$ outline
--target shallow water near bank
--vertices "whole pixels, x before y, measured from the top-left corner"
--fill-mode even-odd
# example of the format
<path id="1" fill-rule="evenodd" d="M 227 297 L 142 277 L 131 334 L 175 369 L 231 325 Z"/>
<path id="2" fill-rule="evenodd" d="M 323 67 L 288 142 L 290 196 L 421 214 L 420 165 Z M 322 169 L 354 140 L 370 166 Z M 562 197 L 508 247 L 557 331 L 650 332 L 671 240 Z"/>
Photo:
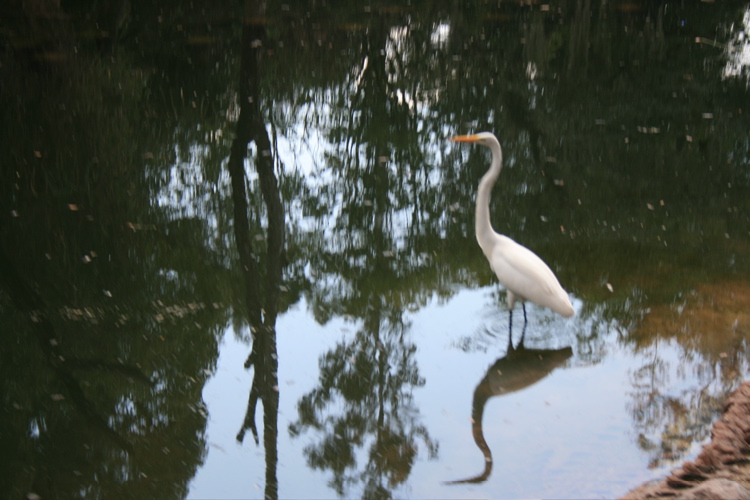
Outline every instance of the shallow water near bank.
<path id="1" fill-rule="evenodd" d="M 632 407 L 640 403 L 635 374 L 649 364 L 656 352 L 668 369 L 674 397 L 701 382 L 681 360 L 685 353 L 672 341 L 659 342 L 646 354 L 618 346 L 615 327 L 605 333 L 606 358 L 592 365 L 576 356 L 527 390 L 496 397 L 487 406 L 484 423 L 485 435 L 494 457 L 494 469 L 487 482 L 477 485 L 446 485 L 450 481 L 474 475 L 484 467 L 483 458 L 471 437 L 472 393 L 490 365 L 505 354 L 507 312 L 494 309 L 494 287 L 461 291 L 444 305 L 433 301 L 408 318 L 411 340 L 417 347 L 415 356 L 425 383 L 413 393 L 419 420 L 439 446 L 438 455 L 431 459 L 422 451 L 412 469 L 408 486 L 396 490 L 393 495 L 424 498 L 531 497 L 554 498 L 608 498 L 622 493 L 647 480 L 663 477 L 677 462 L 670 460 L 649 469 L 649 454 L 639 448 L 637 430 L 633 428 Z M 229 330 L 225 333 L 215 374 L 208 381 L 203 393 L 210 417 L 207 431 L 208 451 L 206 462 L 191 484 L 189 498 L 204 498 L 218 493 L 225 498 L 262 497 L 264 462 L 263 451 L 248 438 L 242 445 L 235 438 L 244 415 L 251 374 L 241 367 L 248 348 Z M 294 438 L 282 431 L 296 419 L 298 400 L 316 386 L 317 362 L 336 342 L 350 340 L 357 325 L 343 320 L 311 329 L 302 304 L 279 319 L 279 357 L 280 429 L 279 453 L 284 459 L 279 475 L 280 497 L 329 498 L 333 491 L 325 486 L 331 475 L 310 470 L 299 450 L 320 439 L 314 431 Z M 534 309 L 529 320 L 546 321 L 544 326 L 557 332 L 553 342 L 562 347 L 575 331 L 586 326 L 584 320 L 567 321 Z M 678 456 L 688 460 L 697 454 L 704 439 L 693 443 Z M 468 352 L 460 347 L 462 337 L 473 338 L 478 346 Z M 365 468 L 368 460 L 365 448 L 355 456 L 360 467 Z M 528 329 L 527 346 L 534 346 L 533 327 Z M 364 493 L 355 487 L 348 493 L 356 497 Z M 498 329 L 492 336 L 487 329 Z"/>

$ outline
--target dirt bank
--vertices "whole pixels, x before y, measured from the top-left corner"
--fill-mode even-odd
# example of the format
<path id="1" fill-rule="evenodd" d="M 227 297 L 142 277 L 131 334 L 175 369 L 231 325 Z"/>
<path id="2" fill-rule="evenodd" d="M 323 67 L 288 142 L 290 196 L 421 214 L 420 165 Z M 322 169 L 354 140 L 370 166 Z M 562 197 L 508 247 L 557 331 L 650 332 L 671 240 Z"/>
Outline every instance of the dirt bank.
<path id="1" fill-rule="evenodd" d="M 713 500 L 750 499 L 750 382 L 745 382 L 729 396 L 722 410 L 722 417 L 712 426 L 711 441 L 693 462 L 686 462 L 663 481 L 647 483 L 629 492 L 621 500 L 632 500 L 648 498 L 676 498 L 684 500 L 693 499 Z"/>

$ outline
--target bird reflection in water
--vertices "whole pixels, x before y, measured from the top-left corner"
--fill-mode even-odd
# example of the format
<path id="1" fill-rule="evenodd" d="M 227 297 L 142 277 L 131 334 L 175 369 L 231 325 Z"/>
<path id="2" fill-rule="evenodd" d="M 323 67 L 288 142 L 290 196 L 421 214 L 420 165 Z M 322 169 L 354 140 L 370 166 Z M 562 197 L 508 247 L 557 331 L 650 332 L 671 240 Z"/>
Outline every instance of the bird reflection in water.
<path id="1" fill-rule="evenodd" d="M 491 397 L 506 395 L 523 390 L 544 378 L 556 368 L 565 363 L 572 355 L 572 349 L 568 347 L 557 349 L 527 349 L 523 344 L 525 324 L 519 345 L 514 348 L 512 344 L 512 339 L 510 335 L 506 355 L 497 359 L 477 386 L 474 392 L 472 407 L 472 433 L 475 441 L 485 458 L 485 464 L 483 472 L 476 476 L 464 479 L 446 482 L 446 484 L 481 483 L 487 480 L 491 473 L 493 465 L 492 453 L 484 437 L 482 421 L 485 405 Z"/>
<path id="2" fill-rule="evenodd" d="M 490 217 L 490 194 L 502 168 L 502 149 L 496 136 L 488 131 L 476 134 L 455 136 L 449 139 L 454 142 L 476 144 L 489 148 L 491 152 L 491 165 L 480 181 L 476 197 L 475 230 L 477 240 L 499 281 L 506 288 L 509 313 L 509 337 L 506 355 L 493 364 L 475 390 L 472 407 L 472 430 L 475 442 L 485 456 L 485 469 L 479 476 L 447 483 L 478 483 L 486 481 L 491 473 L 493 463 L 491 451 L 484 438 L 482 422 L 485 405 L 491 397 L 504 395 L 525 389 L 543 378 L 571 357 L 573 350 L 569 347 L 561 349 L 525 349 L 523 342 L 527 321 L 526 310 L 524 305 L 524 323 L 521 338 L 516 349 L 512 343 L 512 313 L 515 301 L 520 300 L 522 304 L 528 301 L 549 309 L 566 318 L 572 317 L 575 312 L 567 294 L 548 265 L 535 253 L 507 236 L 496 233 L 492 227 Z"/>

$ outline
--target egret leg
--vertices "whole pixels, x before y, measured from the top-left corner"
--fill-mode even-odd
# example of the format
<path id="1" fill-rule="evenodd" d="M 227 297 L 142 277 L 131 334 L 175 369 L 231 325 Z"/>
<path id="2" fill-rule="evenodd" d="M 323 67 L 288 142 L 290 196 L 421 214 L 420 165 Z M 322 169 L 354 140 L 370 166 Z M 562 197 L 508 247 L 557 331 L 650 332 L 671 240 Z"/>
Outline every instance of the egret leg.
<path id="1" fill-rule="evenodd" d="M 506 351 L 510 353 L 513 349 L 512 338 L 512 326 L 513 312 L 511 308 L 509 311 L 509 330 L 508 345 Z"/>

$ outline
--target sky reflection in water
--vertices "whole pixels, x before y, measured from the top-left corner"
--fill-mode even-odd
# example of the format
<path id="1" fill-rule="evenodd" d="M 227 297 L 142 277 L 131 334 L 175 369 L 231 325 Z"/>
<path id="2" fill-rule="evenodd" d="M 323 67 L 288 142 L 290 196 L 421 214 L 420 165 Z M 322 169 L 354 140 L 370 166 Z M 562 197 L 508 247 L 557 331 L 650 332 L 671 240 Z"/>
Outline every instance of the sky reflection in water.
<path id="1" fill-rule="evenodd" d="M 643 481 L 664 475 L 674 465 L 668 462 L 649 470 L 647 454 L 637 447 L 637 433 L 629 409 L 633 404 L 633 374 L 646 362 L 643 355 L 617 344 L 613 328 L 606 332 L 607 358 L 591 364 L 574 357 L 543 380 L 525 390 L 489 400 L 484 419 L 485 435 L 494 455 L 495 468 L 485 485 L 446 485 L 442 483 L 480 472 L 484 459 L 472 440 L 470 420 L 473 390 L 491 364 L 506 352 L 507 312 L 494 307 L 495 287 L 473 290 L 462 290 L 444 304 L 433 302 L 409 316 L 409 334 L 417 346 L 416 359 L 426 384 L 414 391 L 420 418 L 439 445 L 439 459 L 429 461 L 423 449 L 406 485 L 394 491 L 394 497 L 443 498 L 572 498 L 608 498 Z M 210 415 L 208 427 L 208 457 L 191 484 L 190 497 L 262 498 L 264 460 L 262 450 L 248 439 L 241 445 L 234 440 L 245 411 L 245 396 L 252 377 L 241 367 L 247 347 L 228 329 L 223 340 L 216 374 L 208 381 L 203 393 Z M 330 473 L 309 470 L 300 451 L 313 437 L 307 434 L 292 438 L 285 429 L 296 417 L 298 400 L 316 384 L 319 358 L 338 340 L 352 336 L 355 325 L 337 318 L 324 326 L 310 324 L 302 302 L 278 320 L 280 401 L 279 468 L 280 498 L 330 498 L 332 491 L 324 485 Z M 579 317 L 569 322 L 532 308 L 526 346 L 540 344 L 534 330 L 556 330 L 554 343 L 561 346 L 570 340 L 575 349 L 575 331 L 586 323 Z M 674 393 L 693 386 L 698 380 L 688 372 L 679 374 L 681 349 L 673 343 L 661 341 L 657 347 L 659 359 L 668 364 Z M 463 337 L 472 337 L 475 348 L 468 352 L 458 347 Z M 356 455 L 359 468 L 367 464 L 366 452 Z M 360 497 L 363 491 L 355 485 L 347 496 Z M 685 456 L 699 452 L 699 443 L 693 443 Z"/>

